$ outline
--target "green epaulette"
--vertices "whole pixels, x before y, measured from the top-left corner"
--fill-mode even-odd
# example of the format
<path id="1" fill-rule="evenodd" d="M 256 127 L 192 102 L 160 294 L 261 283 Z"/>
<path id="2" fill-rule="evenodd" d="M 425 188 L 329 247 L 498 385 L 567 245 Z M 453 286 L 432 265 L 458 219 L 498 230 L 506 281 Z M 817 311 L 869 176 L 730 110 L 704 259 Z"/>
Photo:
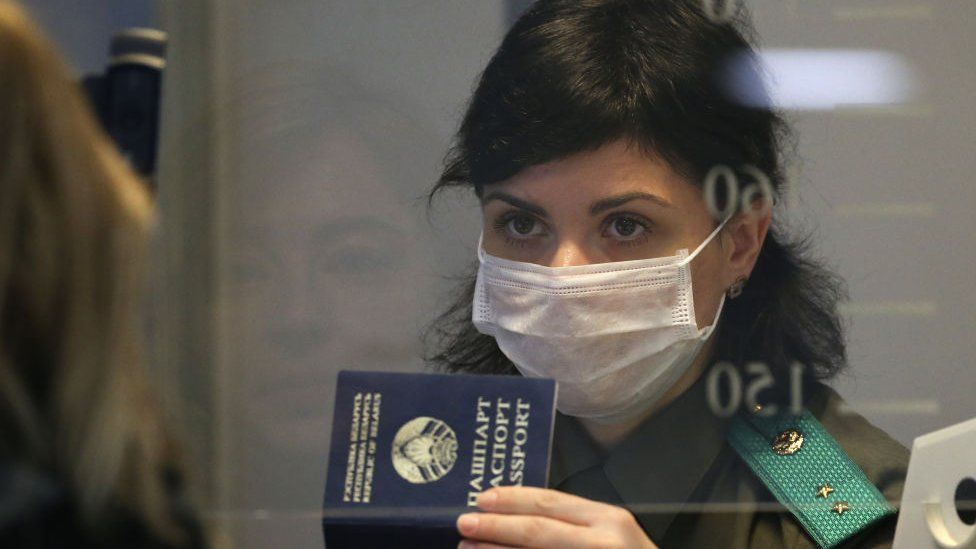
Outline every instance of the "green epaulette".
<path id="1" fill-rule="evenodd" d="M 795 516 L 809 534 L 821 547 L 830 548 L 896 511 L 814 416 L 805 410 L 800 414 L 783 414 L 767 417 L 741 415 L 734 419 L 728 437 L 731 445 L 776 498 Z"/>

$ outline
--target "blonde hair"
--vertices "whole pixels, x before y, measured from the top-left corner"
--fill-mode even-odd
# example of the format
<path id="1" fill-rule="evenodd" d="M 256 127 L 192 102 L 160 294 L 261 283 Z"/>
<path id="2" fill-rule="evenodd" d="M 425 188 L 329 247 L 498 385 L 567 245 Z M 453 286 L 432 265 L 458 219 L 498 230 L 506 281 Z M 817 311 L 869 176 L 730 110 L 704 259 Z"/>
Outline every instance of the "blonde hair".
<path id="1" fill-rule="evenodd" d="M 151 221 L 151 203 L 143 186 L 98 127 L 85 100 L 56 51 L 15 3 L 8 0 L 0 1 L 0 351 L 0 459 L 49 472 L 69 487 L 84 527 L 94 532 L 118 513 L 132 514 L 163 540 L 177 541 L 180 533 L 172 519 L 172 495 L 165 476 L 174 462 L 172 446 L 142 367 L 140 317 L 147 235 Z"/>

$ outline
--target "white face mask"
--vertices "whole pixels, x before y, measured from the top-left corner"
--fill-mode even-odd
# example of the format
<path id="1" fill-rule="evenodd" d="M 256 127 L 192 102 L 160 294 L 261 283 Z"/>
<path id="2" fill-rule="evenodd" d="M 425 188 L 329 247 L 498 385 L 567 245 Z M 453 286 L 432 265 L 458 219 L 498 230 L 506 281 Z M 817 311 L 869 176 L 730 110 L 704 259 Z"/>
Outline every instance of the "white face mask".
<path id="1" fill-rule="evenodd" d="M 472 322 L 480 332 L 494 337 L 501 350 L 524 376 L 556 379 L 559 385 L 557 408 L 564 414 L 612 423 L 633 416 L 652 406 L 687 371 L 715 326 L 724 303 L 724 294 L 712 325 L 699 329 L 695 318 L 690 263 L 723 227 L 724 221 L 690 255 L 685 248 L 670 257 L 564 267 L 549 267 L 503 259 L 487 254 L 479 241 L 479 267 L 474 297 Z"/>

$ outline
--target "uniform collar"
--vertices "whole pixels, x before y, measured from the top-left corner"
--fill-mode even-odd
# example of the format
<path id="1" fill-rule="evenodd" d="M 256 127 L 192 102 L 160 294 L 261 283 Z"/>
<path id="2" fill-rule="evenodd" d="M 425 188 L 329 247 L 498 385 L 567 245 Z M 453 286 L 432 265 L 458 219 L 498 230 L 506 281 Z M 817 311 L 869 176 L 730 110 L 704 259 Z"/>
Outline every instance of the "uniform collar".
<path id="1" fill-rule="evenodd" d="M 605 457 L 602 451 L 587 433 L 582 425 L 573 417 L 557 412 L 554 430 L 552 460 L 550 468 L 549 485 L 554 487 L 560 485 L 567 479 L 590 468 L 602 465 Z"/>
<path id="2" fill-rule="evenodd" d="M 600 467 L 625 506 L 631 510 L 652 539 L 663 539 L 665 533 L 677 514 L 688 500 L 725 445 L 729 421 L 712 414 L 706 398 L 705 375 L 674 401 L 641 424 L 637 429 L 605 455 L 576 419 L 562 414 L 557 415 L 550 485 L 557 486 L 570 477 L 593 467 Z"/>

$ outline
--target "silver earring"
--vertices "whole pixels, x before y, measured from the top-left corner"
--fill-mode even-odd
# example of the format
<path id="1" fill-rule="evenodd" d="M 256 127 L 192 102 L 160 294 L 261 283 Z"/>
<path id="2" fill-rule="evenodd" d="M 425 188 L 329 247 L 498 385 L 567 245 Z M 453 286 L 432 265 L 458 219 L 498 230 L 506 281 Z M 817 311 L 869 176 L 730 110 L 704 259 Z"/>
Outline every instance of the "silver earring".
<path id="1" fill-rule="evenodd" d="M 730 299 L 734 299 L 738 297 L 742 293 L 744 286 L 749 279 L 745 276 L 739 276 L 728 289 L 727 294 Z"/>

